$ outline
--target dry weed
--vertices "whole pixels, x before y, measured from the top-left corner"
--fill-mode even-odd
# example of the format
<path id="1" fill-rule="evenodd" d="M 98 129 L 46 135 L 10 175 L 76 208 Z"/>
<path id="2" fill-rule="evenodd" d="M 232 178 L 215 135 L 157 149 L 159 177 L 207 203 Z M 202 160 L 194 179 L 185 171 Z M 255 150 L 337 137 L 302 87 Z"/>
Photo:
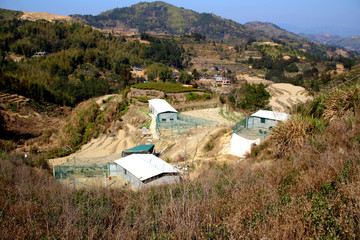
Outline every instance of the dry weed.
<path id="1" fill-rule="evenodd" d="M 340 118 L 349 116 L 350 114 L 354 114 L 355 110 L 359 105 L 360 97 L 360 90 L 358 86 L 353 86 L 350 88 L 348 87 L 340 89 L 335 89 L 328 98 L 325 102 L 326 107 L 323 115 L 324 119 L 330 122 Z"/>
<path id="2" fill-rule="evenodd" d="M 279 123 L 277 127 L 273 129 L 271 134 L 271 138 L 274 142 L 275 148 L 280 154 L 284 154 L 286 155 L 290 153 L 299 149 L 304 140 L 312 136 L 315 130 L 313 122 L 308 118 L 299 115 L 295 115 L 290 119 L 285 122 Z"/>

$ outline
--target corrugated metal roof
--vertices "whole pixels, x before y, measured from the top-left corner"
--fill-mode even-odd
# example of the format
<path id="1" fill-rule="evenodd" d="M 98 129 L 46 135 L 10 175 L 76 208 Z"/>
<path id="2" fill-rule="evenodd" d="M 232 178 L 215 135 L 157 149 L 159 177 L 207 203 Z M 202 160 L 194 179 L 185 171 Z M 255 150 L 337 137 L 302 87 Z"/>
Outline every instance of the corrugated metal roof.
<path id="1" fill-rule="evenodd" d="M 128 171 L 136 177 L 142 181 L 158 175 L 164 173 L 178 173 L 178 170 L 171 165 L 167 163 L 161 159 L 151 154 L 133 154 L 117 160 L 114 162 L 116 163 Z"/>
<path id="2" fill-rule="evenodd" d="M 124 152 L 146 152 L 144 151 L 152 152 L 153 149 L 155 145 L 153 144 L 149 144 L 151 145 L 139 145 L 135 147 L 128 149 L 124 150 Z"/>
<path id="3" fill-rule="evenodd" d="M 150 104 L 156 109 L 157 113 L 172 112 L 177 112 L 175 113 L 179 112 L 175 109 L 167 102 L 163 99 L 151 99 L 150 101 L 149 99 L 149 104 Z"/>
<path id="4" fill-rule="evenodd" d="M 284 121 L 290 118 L 291 115 L 289 114 L 278 112 L 271 111 L 265 110 L 260 110 L 250 116 L 255 117 L 270 119 L 278 121 Z"/>

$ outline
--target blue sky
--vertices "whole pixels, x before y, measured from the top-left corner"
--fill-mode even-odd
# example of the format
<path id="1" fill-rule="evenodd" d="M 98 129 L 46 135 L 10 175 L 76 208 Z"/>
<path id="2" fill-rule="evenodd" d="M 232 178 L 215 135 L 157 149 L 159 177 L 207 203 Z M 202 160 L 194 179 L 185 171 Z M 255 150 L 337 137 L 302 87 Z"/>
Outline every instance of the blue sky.
<path id="1" fill-rule="evenodd" d="M 202 12 L 213 13 L 224 18 L 228 18 L 243 24 L 250 21 L 258 21 L 269 22 L 280 25 L 286 24 L 301 27 L 312 27 L 329 26 L 344 27 L 360 29 L 360 0 L 259 0 L 177 0 L 163 0 L 178 7 L 182 7 L 189 9 L 202 13 Z M 60 15 L 81 14 L 89 14 L 96 15 L 104 11 L 119 7 L 124 7 L 132 5 L 142 1 L 120 0 L 45 0 L 0 0 L 0 8 L 4 8 L 14 10 L 20 10 L 36 12 L 47 12 Z"/>

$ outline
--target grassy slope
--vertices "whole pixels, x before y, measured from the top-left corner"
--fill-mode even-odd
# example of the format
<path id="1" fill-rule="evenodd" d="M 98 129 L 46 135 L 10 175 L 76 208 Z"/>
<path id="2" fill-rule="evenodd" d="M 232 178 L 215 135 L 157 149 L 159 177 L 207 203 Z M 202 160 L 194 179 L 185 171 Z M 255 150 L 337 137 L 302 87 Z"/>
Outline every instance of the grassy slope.
<path id="1" fill-rule="evenodd" d="M 147 189 L 136 193 L 121 189 L 111 191 L 103 189 L 93 190 L 74 190 L 68 189 L 55 182 L 47 171 L 31 167 L 32 162 L 1 152 L 0 189 L 0 223 L 1 235 L 5 238 L 119 238 L 136 239 L 149 238 L 170 239 L 209 238 L 218 239 L 261 238 L 265 236 L 270 239 L 279 238 L 293 239 L 310 238 L 355 238 L 360 235 L 360 193 L 358 187 L 360 183 L 360 117 L 359 100 L 360 80 L 357 83 L 317 96 L 312 103 L 299 106 L 295 118 L 279 126 L 271 139 L 255 149 L 249 159 L 235 164 L 220 163 L 215 160 L 203 164 L 198 177 L 192 181 L 185 181 L 177 185 Z"/>

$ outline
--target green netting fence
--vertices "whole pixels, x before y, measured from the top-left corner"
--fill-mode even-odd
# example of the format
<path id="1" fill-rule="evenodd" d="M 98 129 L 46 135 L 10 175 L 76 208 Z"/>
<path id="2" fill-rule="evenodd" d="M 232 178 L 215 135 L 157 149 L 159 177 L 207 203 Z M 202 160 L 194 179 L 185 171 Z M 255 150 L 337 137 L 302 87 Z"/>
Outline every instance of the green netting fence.
<path id="1" fill-rule="evenodd" d="M 182 114 L 178 114 L 177 119 L 172 121 L 160 121 L 159 116 L 160 115 L 157 116 L 156 121 L 156 131 L 158 135 L 167 136 L 171 136 L 179 134 L 180 135 L 185 133 L 189 130 L 195 128 L 199 126 L 210 126 L 218 124 L 218 122 L 205 119 L 201 118 L 194 117 Z"/>
<path id="2" fill-rule="evenodd" d="M 125 183 L 119 176 L 115 163 L 108 163 L 106 164 L 94 164 L 86 166 L 79 166 L 75 165 L 69 166 L 61 165 L 53 166 L 53 173 L 55 180 L 67 185 L 73 186 L 74 188 L 83 187 L 113 187 L 124 187 Z"/>
<path id="3" fill-rule="evenodd" d="M 71 178 L 80 178 L 95 177 L 100 176 L 109 175 L 109 168 L 107 164 L 101 165 L 97 165 L 93 164 L 95 165 L 85 166 L 64 166 L 62 165 L 54 166 L 53 169 L 54 178 L 57 180 Z"/>
<path id="4" fill-rule="evenodd" d="M 252 117 L 247 117 L 241 121 L 236 123 L 234 127 L 233 134 L 236 134 L 243 137 L 247 139 L 254 140 L 260 138 L 261 140 L 262 141 L 266 139 L 269 135 L 271 131 L 267 128 L 262 128 L 255 125 Z"/>

